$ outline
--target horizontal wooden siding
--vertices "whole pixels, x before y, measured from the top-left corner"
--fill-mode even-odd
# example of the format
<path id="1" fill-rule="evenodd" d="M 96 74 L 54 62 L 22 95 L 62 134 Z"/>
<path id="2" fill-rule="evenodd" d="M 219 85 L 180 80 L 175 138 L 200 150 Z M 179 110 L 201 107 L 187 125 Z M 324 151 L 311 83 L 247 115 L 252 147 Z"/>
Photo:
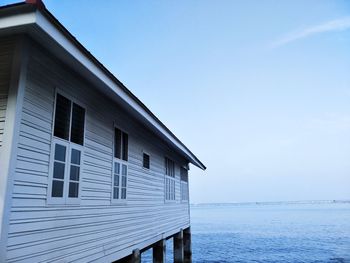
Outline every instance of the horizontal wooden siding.
<path id="1" fill-rule="evenodd" d="M 7 249 L 7 262 L 81 262 L 96 261 L 107 262 L 118 257 L 121 251 L 126 252 L 136 245 L 146 244 L 148 240 L 166 233 L 170 233 L 189 226 L 189 205 L 180 201 L 180 165 L 185 165 L 186 161 L 170 150 L 167 146 L 115 104 L 54 59 L 47 53 L 33 46 L 30 54 L 20 134 Z M 84 161 L 82 171 L 82 187 L 81 204 L 77 206 L 56 206 L 47 204 L 47 196 L 55 88 L 74 98 L 86 107 L 86 125 L 84 154 Z M 129 135 L 129 167 L 127 197 L 127 204 L 111 204 L 111 183 L 114 122 Z M 168 203 L 164 201 L 164 155 L 172 157 L 176 162 L 176 201 Z M 150 154 L 152 167 L 148 171 L 142 167 L 142 154 L 145 149 Z"/>

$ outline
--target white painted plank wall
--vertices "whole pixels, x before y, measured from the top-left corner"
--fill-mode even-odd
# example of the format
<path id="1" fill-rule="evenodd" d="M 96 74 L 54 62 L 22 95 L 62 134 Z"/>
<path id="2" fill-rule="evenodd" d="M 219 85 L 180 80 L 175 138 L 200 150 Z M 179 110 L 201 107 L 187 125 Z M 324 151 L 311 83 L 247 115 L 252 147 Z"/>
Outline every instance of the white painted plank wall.
<path id="1" fill-rule="evenodd" d="M 96 260 L 107 262 L 106 256 L 131 250 L 136 244 L 146 244 L 148 240 L 164 233 L 174 232 L 189 226 L 189 207 L 187 203 L 180 203 L 180 165 L 187 163 L 162 142 L 109 100 L 79 78 L 70 70 L 58 63 L 48 54 L 33 47 L 30 53 L 26 88 L 21 122 L 17 161 L 8 239 L 7 254 L 7 262 L 84 262 Z M 55 87 L 80 101 L 86 108 L 86 129 L 84 159 L 82 174 L 82 197 L 80 206 L 53 206 L 46 203 L 47 194 Z M 129 153 L 128 196 L 127 204 L 115 205 L 111 203 L 111 198 L 113 125 L 114 121 L 129 134 Z M 172 157 L 176 162 L 176 202 L 164 203 L 164 155 Z M 149 172 L 142 168 L 142 150 L 148 151 L 151 157 L 151 168 Z"/>
<path id="2" fill-rule="evenodd" d="M 10 79 L 12 62 L 14 47 L 14 40 L 11 38 L 6 38 L 2 37 L 0 40 L 0 150 L 1 152 L 1 147 L 3 143 L 3 137 L 5 122 L 7 103 L 8 95 L 8 91 L 10 83 Z"/>

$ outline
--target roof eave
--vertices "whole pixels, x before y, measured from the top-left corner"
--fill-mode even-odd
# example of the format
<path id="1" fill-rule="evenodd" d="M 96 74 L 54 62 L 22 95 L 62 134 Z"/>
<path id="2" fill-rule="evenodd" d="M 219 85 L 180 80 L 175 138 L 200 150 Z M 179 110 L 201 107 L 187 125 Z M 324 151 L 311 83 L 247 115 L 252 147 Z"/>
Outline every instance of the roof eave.
<path id="1" fill-rule="evenodd" d="M 46 8 L 38 8 L 34 5 L 21 3 L 0 8 L 0 29 L 36 26 L 57 42 L 61 47 L 78 61 L 90 72 L 98 78 L 117 95 L 134 109 L 144 118 L 170 142 L 175 147 L 194 165 L 204 170 L 207 168 L 156 116 L 106 68 L 80 43 L 71 34 Z"/>

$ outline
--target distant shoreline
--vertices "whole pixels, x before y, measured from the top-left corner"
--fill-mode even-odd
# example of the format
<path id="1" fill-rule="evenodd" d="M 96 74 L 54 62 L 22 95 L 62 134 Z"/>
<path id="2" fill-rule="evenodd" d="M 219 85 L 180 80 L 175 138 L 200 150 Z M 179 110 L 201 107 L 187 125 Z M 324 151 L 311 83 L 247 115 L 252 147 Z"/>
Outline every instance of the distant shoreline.
<path id="1" fill-rule="evenodd" d="M 240 202 L 220 203 L 192 203 L 189 205 L 194 207 L 197 206 L 241 206 L 246 205 L 244 206 L 255 205 L 280 205 L 285 204 L 283 205 L 303 204 L 350 204 L 350 200 L 303 200 L 299 201 L 277 201 L 257 202 Z"/>

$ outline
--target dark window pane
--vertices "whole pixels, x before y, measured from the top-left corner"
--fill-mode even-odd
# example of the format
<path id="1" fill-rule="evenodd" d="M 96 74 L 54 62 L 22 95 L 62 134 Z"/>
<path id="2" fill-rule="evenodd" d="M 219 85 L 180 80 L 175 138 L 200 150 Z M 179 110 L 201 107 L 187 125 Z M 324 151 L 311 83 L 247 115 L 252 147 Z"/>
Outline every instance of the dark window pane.
<path id="1" fill-rule="evenodd" d="M 126 188 L 122 188 L 121 191 L 121 199 L 126 199 Z"/>
<path id="2" fill-rule="evenodd" d="M 118 187 L 114 187 L 113 196 L 114 199 L 118 199 L 119 192 L 119 188 Z"/>
<path id="3" fill-rule="evenodd" d="M 170 171 L 170 161 L 171 160 L 167 159 L 167 173 L 169 176 L 171 172 Z"/>
<path id="4" fill-rule="evenodd" d="M 59 181 L 53 180 L 52 185 L 52 191 L 51 196 L 54 197 L 63 197 L 63 181 Z"/>
<path id="5" fill-rule="evenodd" d="M 77 181 L 79 181 L 79 177 L 80 167 L 72 165 L 71 164 L 70 171 L 70 180 Z"/>
<path id="6" fill-rule="evenodd" d="M 64 97 L 59 94 L 57 94 L 56 103 L 55 117 L 54 128 L 54 136 L 67 140 L 69 140 L 69 129 L 70 121 L 71 105 L 71 101 Z"/>
<path id="7" fill-rule="evenodd" d="M 55 160 L 56 160 L 60 161 L 65 162 L 66 156 L 66 147 L 62 145 L 56 144 L 55 147 Z"/>
<path id="8" fill-rule="evenodd" d="M 80 165 L 80 158 L 81 152 L 79 150 L 73 149 L 72 148 L 71 157 L 71 163 L 74 164 Z"/>
<path id="9" fill-rule="evenodd" d="M 120 174 L 120 164 L 116 162 L 114 164 L 114 173 L 116 174 Z"/>
<path id="10" fill-rule="evenodd" d="M 188 180 L 188 170 L 182 167 L 181 168 L 181 173 L 180 171 L 181 175 L 181 180 L 187 182 Z"/>
<path id="11" fill-rule="evenodd" d="M 122 165 L 122 175 L 127 175 L 127 166 L 126 165 Z"/>
<path id="12" fill-rule="evenodd" d="M 78 197 L 78 193 L 79 183 L 71 182 L 69 184 L 69 197 L 72 198 L 76 198 Z"/>
<path id="13" fill-rule="evenodd" d="M 122 139 L 123 145 L 123 154 L 122 159 L 126 161 L 128 160 L 128 134 L 124 133 L 122 133 L 123 137 Z"/>
<path id="14" fill-rule="evenodd" d="M 122 176 L 122 187 L 126 187 L 126 176 Z"/>
<path id="15" fill-rule="evenodd" d="M 167 158 L 165 158 L 166 171 L 166 175 L 168 175 L 172 177 L 175 177 L 175 165 L 174 161 L 171 160 Z"/>
<path id="16" fill-rule="evenodd" d="M 85 109 L 74 103 L 73 104 L 72 118 L 71 131 L 71 142 L 77 143 L 78 144 L 83 145 L 84 141 L 84 133 L 85 113 Z"/>
<path id="17" fill-rule="evenodd" d="M 54 162 L 54 165 L 53 178 L 62 179 L 64 179 L 64 176 L 65 164 L 63 163 Z"/>
<path id="18" fill-rule="evenodd" d="M 114 186 L 119 186 L 119 175 L 114 175 Z"/>
<path id="19" fill-rule="evenodd" d="M 143 167 L 149 169 L 150 167 L 150 157 L 149 155 L 144 153 L 143 156 Z"/>
<path id="20" fill-rule="evenodd" d="M 169 159 L 165 158 L 165 174 L 168 175 L 168 160 Z"/>
<path id="21" fill-rule="evenodd" d="M 115 140 L 114 144 L 115 148 L 114 151 L 114 157 L 120 159 L 121 159 L 121 131 L 119 129 L 115 128 Z"/>
<path id="22" fill-rule="evenodd" d="M 174 177 L 175 177 L 175 164 L 172 160 L 171 162 L 171 176 Z"/>

